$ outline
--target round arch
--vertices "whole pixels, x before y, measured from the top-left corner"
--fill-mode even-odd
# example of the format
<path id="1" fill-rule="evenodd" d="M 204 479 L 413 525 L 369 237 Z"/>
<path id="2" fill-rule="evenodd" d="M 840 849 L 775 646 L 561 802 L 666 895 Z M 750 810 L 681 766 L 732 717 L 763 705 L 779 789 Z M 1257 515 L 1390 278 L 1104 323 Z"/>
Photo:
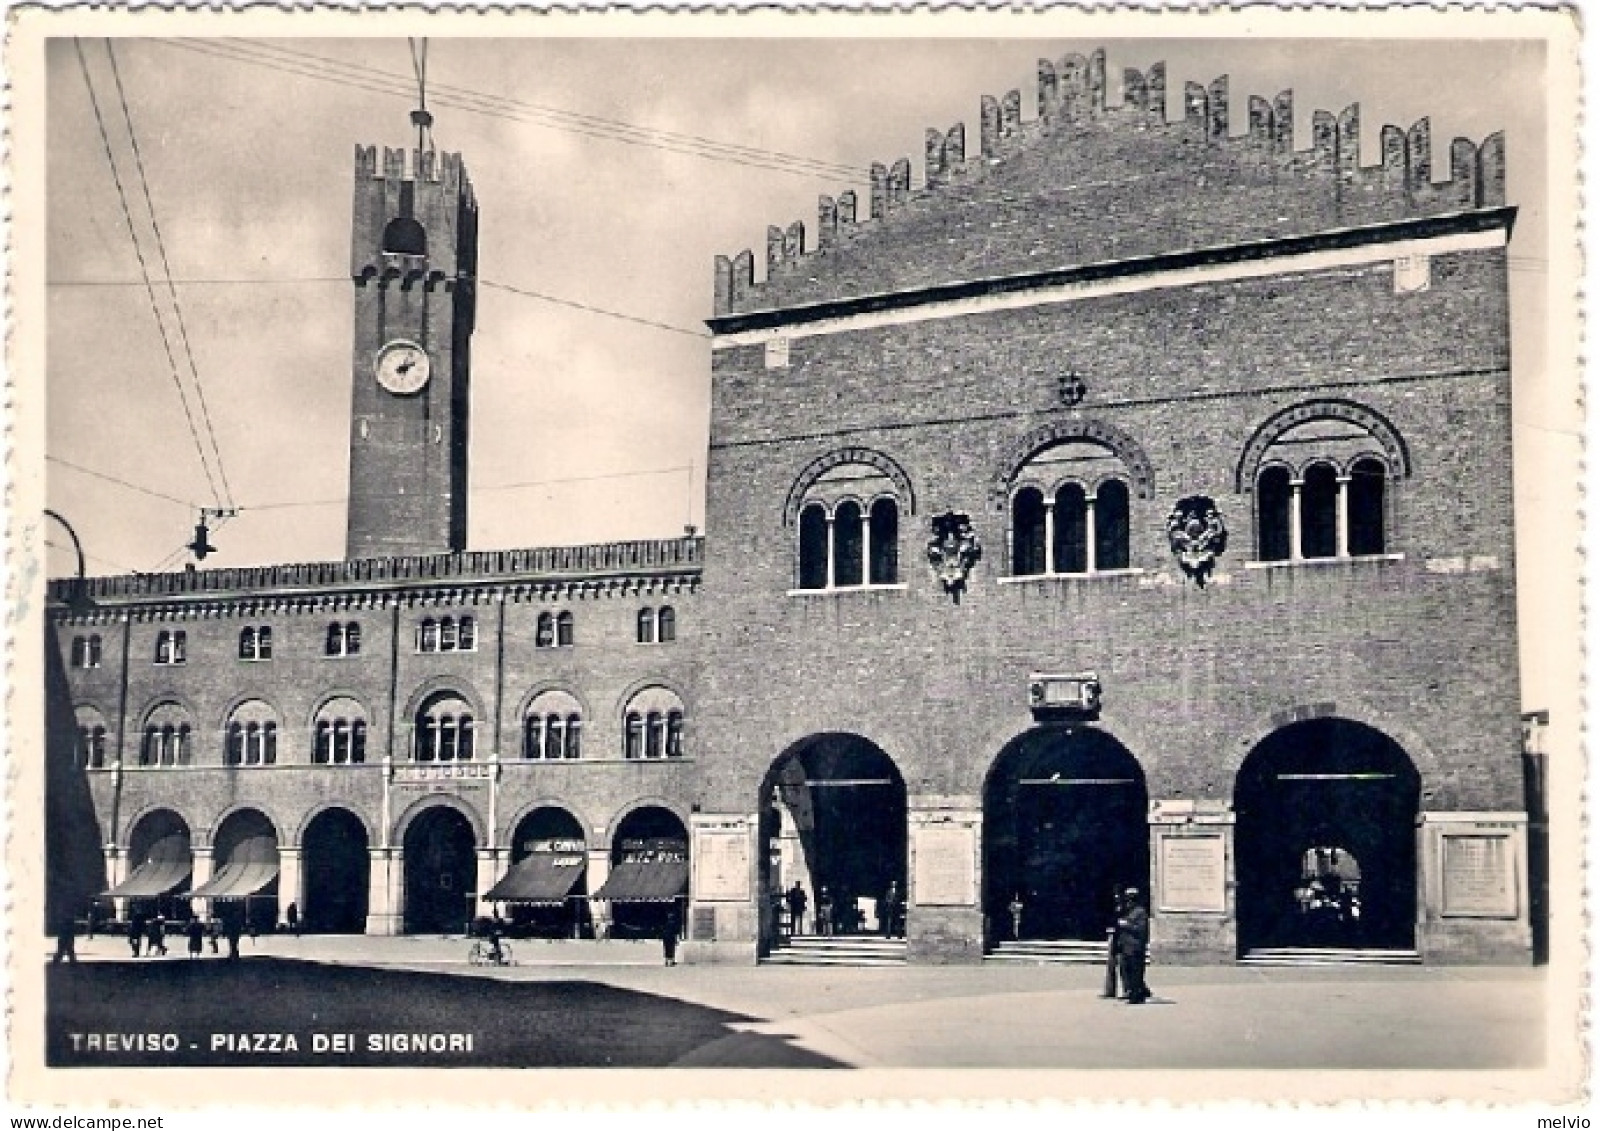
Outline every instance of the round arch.
<path id="1" fill-rule="evenodd" d="M 520 720 L 526 717 L 533 703 L 546 693 L 557 692 L 570 696 L 577 704 L 581 715 L 585 720 L 593 718 L 588 698 L 569 683 L 556 680 L 547 680 L 534 684 L 519 700 L 511 719 Z"/>
<path id="2" fill-rule="evenodd" d="M 1382 450 L 1384 462 L 1392 478 L 1411 477 L 1412 465 L 1409 450 L 1401 434 L 1385 416 L 1362 404 L 1341 398 L 1321 398 L 1298 403 L 1275 413 L 1259 426 L 1242 451 L 1236 470 L 1236 493 L 1252 494 L 1265 455 L 1275 441 L 1295 426 L 1321 419 L 1339 420 L 1359 427 L 1372 436 Z"/>
<path id="3" fill-rule="evenodd" d="M 864 447 L 845 447 L 832 451 L 813 460 L 804 467 L 792 484 L 785 502 L 784 513 L 784 526 L 794 526 L 807 491 L 828 471 L 845 464 L 859 464 L 871 467 L 888 477 L 894 485 L 897 503 L 901 504 L 908 515 L 916 515 L 915 495 L 909 476 L 895 460 L 880 451 Z"/>
<path id="4" fill-rule="evenodd" d="M 1149 871 L 1148 790 L 1142 764 L 1120 740 L 1100 728 L 1077 725 L 1040 724 L 1010 739 L 993 759 L 983 784 L 983 902 L 990 941 L 1018 941 L 1031 939 L 1100 940 L 1115 919 L 1115 895 L 1127 886 L 1147 890 Z"/>
<path id="5" fill-rule="evenodd" d="M 659 795 L 653 795 L 635 799 L 627 803 L 615 813 L 607 825 L 605 837 L 605 844 L 608 848 L 616 844 L 624 825 L 634 813 L 647 809 L 661 809 L 673 815 L 685 830 L 689 824 L 689 814 L 680 803 Z"/>
<path id="6" fill-rule="evenodd" d="M 1405 751 L 1409 760 L 1424 774 L 1440 764 L 1437 753 L 1424 735 L 1387 714 L 1359 701 L 1342 698 L 1337 701 L 1304 702 L 1292 704 L 1257 718 L 1248 730 L 1239 732 L 1231 748 L 1237 752 L 1236 759 L 1227 766 L 1227 772 L 1236 778 L 1249 755 L 1269 737 L 1294 723 L 1327 718 L 1336 718 L 1360 725 L 1389 737 Z"/>
<path id="7" fill-rule="evenodd" d="M 1149 460 L 1143 449 L 1128 433 L 1104 421 L 1077 418 L 1052 422 L 1032 430 L 1009 447 L 992 471 L 989 492 L 991 508 L 997 513 L 1005 513 L 1010 500 L 1012 483 L 1018 472 L 1027 462 L 1044 449 L 1068 440 L 1088 440 L 1107 447 L 1120 459 L 1127 471 L 1137 497 L 1145 499 L 1153 495 L 1153 474 Z"/>
<path id="8" fill-rule="evenodd" d="M 1417 896 L 1416 824 L 1421 802 L 1421 777 L 1409 754 L 1393 737 L 1366 724 L 1333 714 L 1285 722 L 1253 746 L 1236 774 L 1234 795 L 1239 953 L 1275 948 L 1413 949 Z"/>
<path id="9" fill-rule="evenodd" d="M 398 835 L 402 847 L 404 892 L 403 921 L 406 933 L 464 933 L 474 913 L 478 893 L 476 848 L 482 841 L 481 828 L 470 808 L 447 797 L 427 798 L 410 807 L 403 816 Z"/>
<path id="10" fill-rule="evenodd" d="M 573 817 L 582 831 L 584 841 L 588 843 L 591 826 L 582 808 L 561 796 L 545 796 L 522 805 L 500 824 L 498 844 L 512 844 L 515 831 L 522 822 L 541 809 L 559 810 Z"/>
<path id="11" fill-rule="evenodd" d="M 796 739 L 773 760 L 762 780 L 757 800 L 760 840 L 758 867 L 763 946 L 769 950 L 796 934 L 874 933 L 903 937 L 905 930 L 908 822 L 906 781 L 893 757 L 869 738 L 850 732 L 826 731 Z M 796 889 L 806 896 L 802 911 Z"/>
<path id="12" fill-rule="evenodd" d="M 127 833 L 124 847 L 130 867 L 136 867 L 144 858 L 155 843 L 169 836 L 180 836 L 186 845 L 193 843 L 194 825 L 173 807 L 160 803 L 147 806 L 125 823 Z"/>
<path id="13" fill-rule="evenodd" d="M 476 718 L 487 718 L 483 698 L 471 681 L 454 675 L 437 675 L 424 680 L 414 688 L 408 697 L 400 717 L 404 723 L 411 723 L 428 700 L 441 693 L 453 694 L 465 700 L 471 707 Z"/>
<path id="14" fill-rule="evenodd" d="M 662 689 L 677 698 L 687 715 L 694 713 L 695 704 L 685 696 L 676 682 L 662 677 L 652 675 L 638 679 L 627 685 L 614 704 L 613 717 L 620 719 L 632 701 L 644 692 L 654 688 Z"/>
<path id="15" fill-rule="evenodd" d="M 292 830 L 292 839 L 286 843 L 284 847 L 293 848 L 300 847 L 303 843 L 306 829 L 321 815 L 331 810 L 342 810 L 351 814 L 361 826 L 363 835 L 369 843 L 374 840 L 377 834 L 376 826 L 366 815 L 345 800 L 318 802 L 301 814 L 299 822 Z"/>
<path id="16" fill-rule="evenodd" d="M 403 843 L 413 823 L 431 809 L 442 808 L 454 810 L 466 820 L 471 829 L 475 842 L 485 843 L 486 824 L 474 808 L 461 799 L 446 794 L 435 794 L 419 798 L 407 807 L 395 818 L 392 826 L 391 843 Z"/>
<path id="17" fill-rule="evenodd" d="M 274 719 L 282 719 L 282 713 L 272 699 L 263 694 L 246 693 L 235 696 L 228 701 L 216 723 L 217 731 L 224 731 L 235 712 L 249 704 L 256 703 L 262 704 Z"/>
<path id="18" fill-rule="evenodd" d="M 329 704 L 342 699 L 353 701 L 361 708 L 363 715 L 370 723 L 372 717 L 364 696 L 359 692 L 350 688 L 341 686 L 325 691 L 314 700 L 309 711 L 304 716 L 302 726 L 307 729 L 314 728 L 319 715 Z"/>
<path id="19" fill-rule="evenodd" d="M 370 883 L 370 828 L 363 817 L 347 806 L 336 804 L 320 805 L 298 831 L 297 843 L 302 851 L 303 905 L 300 909 L 300 920 L 307 932 L 353 934 L 365 931 Z"/>
<path id="20" fill-rule="evenodd" d="M 281 831 L 287 824 L 276 817 L 264 806 L 254 801 L 231 803 L 216 813 L 206 829 L 209 835 L 209 844 L 216 845 L 219 833 L 223 828 L 242 814 L 254 814 L 260 817 L 276 841 L 281 843 Z"/>

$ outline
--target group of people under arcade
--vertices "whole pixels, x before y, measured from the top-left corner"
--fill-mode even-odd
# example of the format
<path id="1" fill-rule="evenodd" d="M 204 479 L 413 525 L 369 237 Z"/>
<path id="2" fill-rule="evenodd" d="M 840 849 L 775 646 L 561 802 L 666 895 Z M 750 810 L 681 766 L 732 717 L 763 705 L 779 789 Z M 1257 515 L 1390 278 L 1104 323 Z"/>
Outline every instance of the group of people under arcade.
<path id="1" fill-rule="evenodd" d="M 860 899 L 837 894 L 824 884 L 818 888 L 816 912 L 810 921 L 813 934 L 824 936 L 867 933 L 866 917 Z M 797 881 L 786 891 L 774 889 L 771 896 L 773 917 L 777 932 L 782 938 L 805 934 L 810 899 L 801 883 Z M 898 882 L 892 880 L 887 888 L 872 901 L 875 930 L 887 938 L 903 938 L 905 934 L 906 903 Z"/>

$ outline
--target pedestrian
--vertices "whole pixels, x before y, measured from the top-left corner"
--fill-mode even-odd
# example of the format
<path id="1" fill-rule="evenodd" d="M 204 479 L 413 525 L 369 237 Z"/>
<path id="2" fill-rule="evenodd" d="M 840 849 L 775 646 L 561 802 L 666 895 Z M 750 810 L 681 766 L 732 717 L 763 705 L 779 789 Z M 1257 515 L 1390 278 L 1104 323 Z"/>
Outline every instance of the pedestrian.
<path id="1" fill-rule="evenodd" d="M 780 938 L 789 933 L 786 929 L 784 920 L 785 912 L 785 903 L 784 894 L 781 889 L 776 888 L 769 893 L 770 910 L 774 934 Z"/>
<path id="2" fill-rule="evenodd" d="M 300 932 L 300 925 L 299 910 L 295 902 L 290 902 L 286 910 L 286 920 L 289 931 L 298 939 Z"/>
<path id="3" fill-rule="evenodd" d="M 205 926 L 198 916 L 191 915 L 185 927 L 185 933 L 187 940 L 187 953 L 192 960 L 201 957 L 205 934 Z"/>
<path id="4" fill-rule="evenodd" d="M 680 930 L 679 920 L 676 908 L 672 908 L 666 915 L 664 925 L 661 932 L 661 939 L 663 946 L 665 966 L 676 966 L 676 952 Z"/>
<path id="5" fill-rule="evenodd" d="M 75 947 L 76 925 L 70 914 L 62 914 L 58 920 L 56 935 L 57 946 L 51 961 L 53 965 L 64 960 L 73 964 L 77 962 Z"/>
<path id="6" fill-rule="evenodd" d="M 1024 907 L 1023 894 L 1019 891 L 1014 894 L 1008 906 L 1011 921 L 1012 935 L 1013 940 L 1020 940 L 1020 931 Z"/>
<path id="7" fill-rule="evenodd" d="M 167 954 L 167 948 L 165 942 L 165 932 L 166 922 L 163 915 L 158 911 L 148 922 L 145 952 L 147 957 L 152 957 L 158 952 L 163 955 Z"/>
<path id="8" fill-rule="evenodd" d="M 803 930 L 803 918 L 809 902 L 808 898 L 800 883 L 796 881 L 786 896 L 790 920 L 790 936 L 800 935 Z"/>
<path id="9" fill-rule="evenodd" d="M 834 933 L 834 906 L 833 899 L 828 888 L 824 886 L 819 888 L 816 921 L 817 934 L 822 935 L 830 935 Z"/>
<path id="10" fill-rule="evenodd" d="M 145 917 L 142 912 L 135 911 L 130 916 L 128 924 L 128 940 L 132 956 L 136 958 L 140 956 L 146 928 Z"/>
<path id="11" fill-rule="evenodd" d="M 900 895 L 897 881 L 891 881 L 881 900 L 879 912 L 880 924 L 884 937 L 889 938 L 903 936 L 903 928 L 900 923 Z"/>
<path id="12" fill-rule="evenodd" d="M 211 917 L 206 926 L 206 932 L 211 953 L 219 954 L 219 940 L 221 932 L 221 925 L 216 917 Z"/>
<path id="13" fill-rule="evenodd" d="M 229 913 L 224 916 L 224 928 L 229 947 L 228 960 L 236 960 L 240 959 L 240 942 L 242 934 L 242 924 L 238 915 Z"/>
<path id="14" fill-rule="evenodd" d="M 259 911 L 251 909 L 247 902 L 244 918 L 246 928 L 251 938 L 254 945 L 258 940 L 260 925 Z"/>
<path id="15" fill-rule="evenodd" d="M 1142 1004 L 1151 996 L 1145 977 L 1150 926 L 1148 913 L 1136 888 L 1128 888 L 1124 893 L 1123 909 L 1117 920 L 1116 938 L 1120 970 L 1125 1000 L 1130 1004 Z"/>

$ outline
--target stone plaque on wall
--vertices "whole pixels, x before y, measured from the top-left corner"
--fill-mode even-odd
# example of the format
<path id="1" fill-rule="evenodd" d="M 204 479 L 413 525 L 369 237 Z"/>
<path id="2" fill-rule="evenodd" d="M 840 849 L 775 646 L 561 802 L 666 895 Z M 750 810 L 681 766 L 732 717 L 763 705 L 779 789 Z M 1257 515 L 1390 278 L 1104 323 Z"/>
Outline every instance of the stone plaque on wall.
<path id="1" fill-rule="evenodd" d="M 971 824 L 921 824 L 914 826 L 913 846 L 914 866 L 912 896 L 918 906 L 973 906 L 977 901 L 976 864 L 977 832 Z"/>
<path id="2" fill-rule="evenodd" d="M 1514 917 L 1518 911 L 1511 838 L 1501 835 L 1458 835 L 1442 837 L 1443 914 L 1447 916 L 1474 917 Z"/>
<path id="3" fill-rule="evenodd" d="M 751 846 L 747 827 L 741 822 L 722 826 L 697 826 L 691 859 L 694 872 L 693 896 L 698 901 L 726 901 L 741 902 L 751 900 Z"/>
<path id="4" fill-rule="evenodd" d="M 1160 872 L 1161 888 L 1158 905 L 1160 911 L 1221 913 L 1226 911 L 1226 860 L 1225 841 L 1222 835 L 1168 836 L 1160 838 Z"/>

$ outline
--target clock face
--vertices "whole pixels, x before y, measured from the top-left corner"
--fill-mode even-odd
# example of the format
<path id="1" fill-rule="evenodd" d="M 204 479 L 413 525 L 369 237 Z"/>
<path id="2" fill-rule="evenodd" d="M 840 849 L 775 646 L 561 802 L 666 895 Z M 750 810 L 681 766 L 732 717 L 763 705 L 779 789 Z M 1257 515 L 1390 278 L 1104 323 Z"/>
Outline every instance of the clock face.
<path id="1" fill-rule="evenodd" d="M 385 346 L 379 353 L 375 365 L 375 376 L 380 385 L 393 394 L 402 395 L 414 394 L 422 389 L 429 380 L 431 369 L 429 355 L 420 345 L 406 341 L 394 341 Z"/>

